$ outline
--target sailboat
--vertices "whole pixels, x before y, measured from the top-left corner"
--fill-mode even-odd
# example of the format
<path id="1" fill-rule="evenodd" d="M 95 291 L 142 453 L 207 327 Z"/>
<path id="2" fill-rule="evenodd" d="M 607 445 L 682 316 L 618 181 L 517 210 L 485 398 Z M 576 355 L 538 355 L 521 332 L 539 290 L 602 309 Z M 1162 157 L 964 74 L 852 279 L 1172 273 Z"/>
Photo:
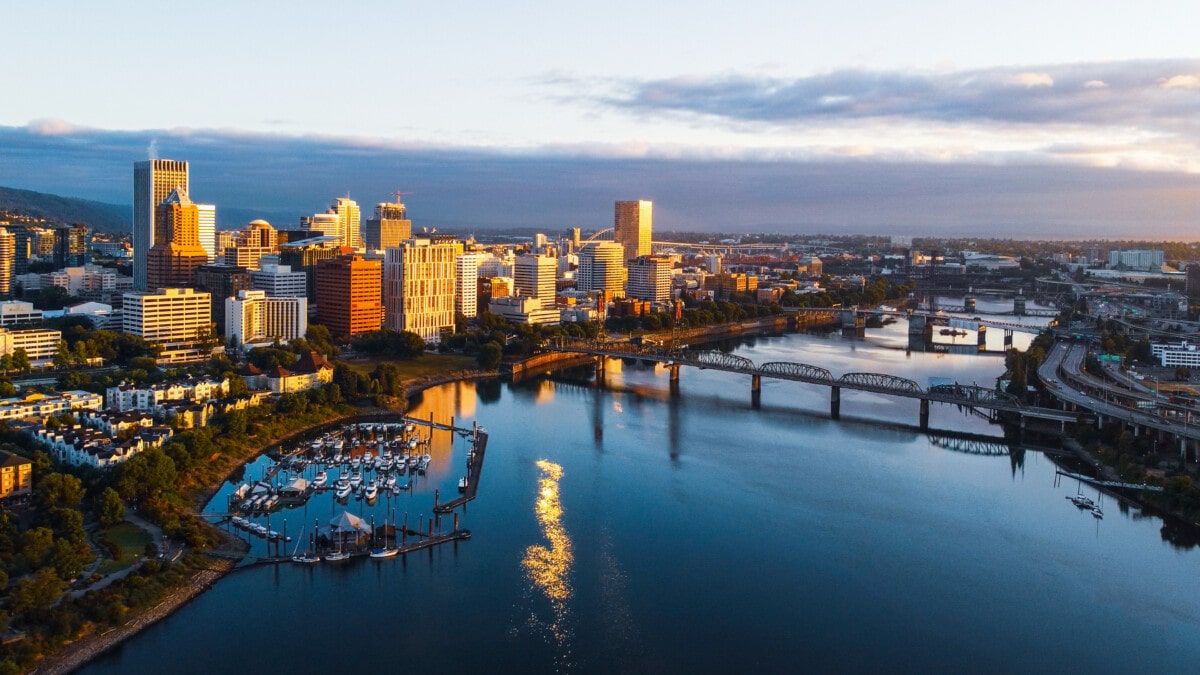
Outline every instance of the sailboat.
<path id="1" fill-rule="evenodd" d="M 298 550 L 303 533 L 302 531 L 300 536 L 297 541 L 297 545 L 293 552 L 292 561 L 301 564 L 314 564 L 320 562 L 321 558 L 311 551 L 307 549 L 304 555 L 298 555 Z"/>
<path id="2" fill-rule="evenodd" d="M 398 548 L 387 546 L 387 536 L 386 532 L 387 522 L 385 519 L 384 538 L 384 545 L 381 547 L 373 548 L 370 553 L 370 557 L 378 559 L 394 557 L 399 553 Z"/>

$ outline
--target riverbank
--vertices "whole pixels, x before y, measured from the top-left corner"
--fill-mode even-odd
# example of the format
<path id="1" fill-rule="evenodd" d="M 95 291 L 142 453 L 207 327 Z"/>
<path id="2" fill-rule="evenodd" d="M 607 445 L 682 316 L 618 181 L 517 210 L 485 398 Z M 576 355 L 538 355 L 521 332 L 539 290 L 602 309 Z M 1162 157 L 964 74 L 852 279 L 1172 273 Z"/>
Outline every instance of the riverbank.
<path id="1" fill-rule="evenodd" d="M 155 607 L 131 614 L 122 625 L 97 633 L 87 635 L 67 644 L 42 660 L 32 672 L 52 674 L 67 673 L 82 667 L 93 659 L 118 646 L 144 629 L 167 617 L 213 586 L 225 576 L 236 569 L 237 560 L 210 557 L 206 567 L 195 574 L 188 582 L 173 589 Z M 235 472 L 273 448 L 294 441 L 327 426 L 398 416 L 406 413 L 408 399 L 427 389 L 451 382 L 486 379 L 498 376 L 496 371 L 463 370 L 444 374 L 422 377 L 403 383 L 405 405 L 394 407 L 365 406 L 347 413 L 326 418 L 257 443 L 240 456 L 228 472 L 194 492 L 192 500 L 197 512 L 201 511 Z M 213 526 L 223 546 L 245 545 L 242 541 Z"/>
<path id="2" fill-rule="evenodd" d="M 208 568 L 198 571 L 187 584 L 170 593 L 159 603 L 153 607 L 136 613 L 127 619 L 123 625 L 112 628 L 102 633 L 87 635 L 66 645 L 61 649 L 42 660 L 32 673 L 55 675 L 71 672 L 85 665 L 93 659 L 115 647 L 147 627 L 168 616 L 207 590 L 234 568 L 236 562 L 229 560 L 213 560 Z"/>

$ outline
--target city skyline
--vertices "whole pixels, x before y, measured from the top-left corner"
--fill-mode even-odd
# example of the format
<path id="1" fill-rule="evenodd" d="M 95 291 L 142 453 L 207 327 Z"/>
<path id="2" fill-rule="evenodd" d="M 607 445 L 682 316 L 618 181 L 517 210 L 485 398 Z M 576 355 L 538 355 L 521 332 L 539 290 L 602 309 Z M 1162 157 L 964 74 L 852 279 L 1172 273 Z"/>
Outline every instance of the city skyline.
<path id="1" fill-rule="evenodd" d="M 131 199 L 111 168 L 153 156 L 187 158 L 206 181 L 203 200 L 219 205 L 223 228 L 243 226 L 250 212 L 269 219 L 323 211 L 335 195 L 372 205 L 398 189 L 412 190 L 413 216 L 438 227 L 600 226 L 602 203 L 622 194 L 659 202 L 659 229 L 937 234 L 1005 233 L 1014 236 L 1154 236 L 1191 239 L 1200 211 L 1200 140 L 1194 120 L 1200 109 L 1200 67 L 1186 23 L 1190 5 L 1164 0 L 1131 7 L 1090 7 L 1071 2 L 1011 3 L 1001 11 L 927 0 L 899 7 L 873 1 L 856 8 L 772 6 L 768 9 L 584 3 L 570 9 L 539 2 L 515 12 L 357 3 L 336 12 L 340 34 L 359 36 L 343 50 L 312 50 L 294 36 L 322 33 L 335 16 L 317 3 L 235 8 L 230 5 L 172 6 L 173 20 L 202 32 L 211 46 L 204 62 L 144 59 L 145 52 L 173 47 L 144 3 L 73 8 L 65 21 L 54 5 L 15 6 L 6 11 L 24 30 L 12 37 L 10 54 L 39 53 L 52 41 L 54 53 L 0 70 L 0 87 L 21 93 L 0 112 L 0 184 L 126 205 Z M 387 53 L 388 11 L 404 15 L 406 49 Z M 311 106 L 317 82 L 336 82 L 348 105 Z M 175 78 L 187 74 L 189 96 L 162 97 L 150 83 Z M 259 57 L 247 63 L 243 44 L 254 44 Z"/>

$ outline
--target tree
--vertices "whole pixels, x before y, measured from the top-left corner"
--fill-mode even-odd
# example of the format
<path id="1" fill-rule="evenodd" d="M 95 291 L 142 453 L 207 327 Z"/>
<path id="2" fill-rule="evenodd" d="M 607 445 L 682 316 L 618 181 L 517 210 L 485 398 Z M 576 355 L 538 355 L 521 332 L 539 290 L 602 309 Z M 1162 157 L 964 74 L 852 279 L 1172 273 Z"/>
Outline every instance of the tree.
<path id="1" fill-rule="evenodd" d="M 57 600 L 65 587 L 53 568 L 47 567 L 38 571 L 36 575 L 21 579 L 17 584 L 11 595 L 10 607 L 14 613 L 25 613 L 32 609 L 48 607 Z"/>
<path id="2" fill-rule="evenodd" d="M 57 368 L 64 368 L 72 364 L 72 356 L 70 348 L 66 341 L 61 339 L 56 342 L 55 348 L 55 354 L 53 358 L 53 365 Z"/>
<path id="3" fill-rule="evenodd" d="M 53 546 L 54 540 L 54 533 L 50 528 L 38 527 L 29 529 L 21 535 L 21 555 L 29 565 L 35 567 L 41 563 Z"/>
<path id="4" fill-rule="evenodd" d="M 83 570 L 83 561 L 76 546 L 67 540 L 59 538 L 55 542 L 49 556 L 48 563 L 55 571 L 60 579 L 68 580 L 78 576 Z"/>
<path id="5" fill-rule="evenodd" d="M 488 342 L 481 347 L 477 357 L 477 362 L 480 368 L 484 370 L 493 370 L 497 368 L 502 358 L 502 349 L 499 344 L 492 342 Z"/>
<path id="6" fill-rule="evenodd" d="M 19 372 L 24 373 L 31 371 L 32 366 L 25 349 L 22 347 L 14 350 L 12 357 L 12 367 Z"/>
<path id="7" fill-rule="evenodd" d="M 98 521 L 104 527 L 111 527 L 124 521 L 125 506 L 119 495 L 115 489 L 108 487 L 98 496 L 96 508 Z"/>
<path id="8" fill-rule="evenodd" d="M 84 491 L 80 480 L 71 474 L 53 473 L 44 477 L 38 484 L 35 490 L 35 500 L 40 509 L 47 511 L 54 508 L 77 509 L 82 502 Z"/>

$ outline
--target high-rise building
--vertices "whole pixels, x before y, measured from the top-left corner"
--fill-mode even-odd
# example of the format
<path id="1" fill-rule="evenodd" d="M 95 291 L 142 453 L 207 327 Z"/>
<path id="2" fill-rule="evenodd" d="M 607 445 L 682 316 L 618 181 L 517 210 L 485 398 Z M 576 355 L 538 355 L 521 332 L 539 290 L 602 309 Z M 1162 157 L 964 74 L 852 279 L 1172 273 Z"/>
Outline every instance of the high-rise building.
<path id="1" fill-rule="evenodd" d="M 375 209 L 374 218 L 366 220 L 363 232 L 363 238 L 365 247 L 372 250 L 382 250 L 398 246 L 404 241 L 412 238 L 412 222 L 408 219 L 405 205 L 399 202 L 393 203 L 382 202 L 378 204 Z"/>
<path id="2" fill-rule="evenodd" d="M 87 262 L 87 227 L 79 224 L 71 226 L 61 226 L 54 229 L 54 244 L 53 263 L 58 268 L 82 266 Z"/>
<path id="3" fill-rule="evenodd" d="M 246 268 L 226 265 L 204 265 L 194 269 L 194 289 L 211 294 L 211 317 L 218 334 L 226 334 L 226 299 L 235 296 L 241 291 L 252 289 L 250 273 Z"/>
<path id="4" fill-rule="evenodd" d="M 457 255 L 455 261 L 456 268 L 455 285 L 455 312 L 470 318 L 478 315 L 478 267 L 483 255 L 476 253 L 468 253 Z"/>
<path id="5" fill-rule="evenodd" d="M 670 299 L 673 263 L 669 257 L 649 256 L 643 256 L 628 262 L 628 268 L 627 297 L 652 302 L 664 302 Z"/>
<path id="6" fill-rule="evenodd" d="M 198 209 L 181 188 L 172 191 L 156 210 L 154 238 L 156 242 L 146 254 L 146 283 L 149 290 L 172 287 L 179 288 L 192 286 L 194 269 L 208 263 L 207 254 L 199 242 L 198 231 Z"/>
<path id="7" fill-rule="evenodd" d="M 357 250 L 362 248 L 362 224 L 360 208 L 356 202 L 347 198 L 337 198 L 329 211 L 337 215 L 339 231 L 343 237 L 343 245 L 349 246 Z"/>
<path id="8" fill-rule="evenodd" d="M 147 254 L 155 242 L 155 220 L 157 208 L 175 188 L 181 188 L 186 194 L 189 190 L 188 173 L 188 162 L 156 159 L 134 163 L 133 228 L 132 240 L 134 251 L 134 289 L 145 290 L 147 286 Z"/>
<path id="9" fill-rule="evenodd" d="M 339 256 L 350 250 L 343 251 L 341 244 L 341 237 L 336 235 L 326 235 L 295 241 L 290 241 L 279 246 L 279 264 L 289 266 L 291 270 L 305 273 L 307 280 L 307 296 L 311 303 L 316 301 L 316 280 L 315 271 L 319 262 Z"/>
<path id="10" fill-rule="evenodd" d="M 377 259 L 367 259 L 360 255 L 351 254 L 321 261 L 316 268 L 317 322 L 326 326 L 334 337 L 352 337 L 357 334 L 380 330 L 382 323 L 383 312 L 382 297 L 382 262 Z"/>
<path id="11" fill-rule="evenodd" d="M 265 264 L 261 269 L 250 273 L 252 287 L 256 290 L 261 290 L 265 292 L 267 297 L 307 297 L 307 275 L 303 272 L 292 272 L 290 266 L 285 265 Z"/>
<path id="12" fill-rule="evenodd" d="M 652 229 L 652 215 L 653 205 L 651 201 L 640 200 L 638 201 L 617 201 L 615 205 L 614 228 L 614 241 L 623 245 L 627 259 L 651 255 Z"/>
<path id="13" fill-rule="evenodd" d="M 12 295 L 16 252 L 16 238 L 7 228 L 0 228 L 0 296 L 8 296 Z"/>
<path id="14" fill-rule="evenodd" d="M 543 307 L 553 307 L 555 302 L 557 269 L 557 261 L 554 257 L 538 255 L 527 255 L 517 257 L 514 269 L 514 276 L 517 290 L 520 296 L 535 298 L 541 301 Z"/>
<path id="15" fill-rule="evenodd" d="M 619 243 L 602 241 L 591 243 L 583 247 L 579 254 L 579 268 L 577 276 L 577 288 L 582 291 L 607 293 L 613 296 L 623 295 L 626 278 L 625 255 L 623 246 Z"/>
<path id="16" fill-rule="evenodd" d="M 438 343 L 443 330 L 454 328 L 457 245 L 451 242 L 435 243 L 426 238 L 413 238 L 398 247 L 386 249 L 384 268 L 387 328 L 397 331 L 409 331 L 417 334 L 430 343 Z"/>
<path id="17" fill-rule="evenodd" d="M 22 275 L 28 273 L 28 265 L 31 252 L 31 240 L 29 228 L 27 226 L 19 224 L 9 224 L 4 227 L 13 235 L 15 248 L 14 253 L 13 276 Z"/>
<path id="18" fill-rule="evenodd" d="M 208 262 L 215 262 L 219 251 L 216 245 L 216 206 L 211 204 L 196 204 L 198 211 L 198 231 L 199 243 L 208 256 Z"/>
<path id="19" fill-rule="evenodd" d="M 162 288 L 155 291 L 136 291 L 122 295 L 122 331 L 142 337 L 152 344 L 162 348 L 158 358 L 159 363 L 172 363 L 207 359 L 212 353 L 211 341 L 212 331 L 210 294 L 196 291 L 190 288 Z"/>
<path id="20" fill-rule="evenodd" d="M 344 238 L 339 217 L 336 213 L 328 212 L 309 216 L 301 216 L 300 221 L 300 229 L 308 233 L 305 238 L 313 238 L 321 236 L 335 236 L 339 238 L 340 245 L 350 246 Z"/>
<path id="21" fill-rule="evenodd" d="M 307 297 L 287 297 L 271 298 L 262 290 L 242 290 L 234 297 L 227 298 L 224 302 L 226 328 L 224 334 L 230 339 L 230 343 L 242 347 L 274 343 L 275 339 L 285 343 L 305 335 L 307 331 Z"/>

